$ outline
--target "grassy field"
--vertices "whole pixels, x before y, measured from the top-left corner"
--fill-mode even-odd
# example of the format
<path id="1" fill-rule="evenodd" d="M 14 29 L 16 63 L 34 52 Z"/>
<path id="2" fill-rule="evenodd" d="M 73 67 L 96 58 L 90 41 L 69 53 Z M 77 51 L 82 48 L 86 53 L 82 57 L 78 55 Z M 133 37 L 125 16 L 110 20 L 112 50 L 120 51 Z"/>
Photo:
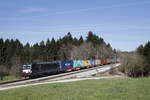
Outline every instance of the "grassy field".
<path id="1" fill-rule="evenodd" d="M 1 79 L 0 82 L 6 81 L 10 81 L 19 79 L 21 78 L 17 78 L 14 76 L 5 76 L 2 81 Z"/>
<path id="2" fill-rule="evenodd" d="M 15 89 L 4 91 L 0 91 L 0 100 L 150 100 L 150 78 L 139 78 L 135 79 L 107 79 L 95 80 L 77 81 L 79 82 L 63 83 L 51 84 L 43 85 L 33 86 L 22 88 Z"/>

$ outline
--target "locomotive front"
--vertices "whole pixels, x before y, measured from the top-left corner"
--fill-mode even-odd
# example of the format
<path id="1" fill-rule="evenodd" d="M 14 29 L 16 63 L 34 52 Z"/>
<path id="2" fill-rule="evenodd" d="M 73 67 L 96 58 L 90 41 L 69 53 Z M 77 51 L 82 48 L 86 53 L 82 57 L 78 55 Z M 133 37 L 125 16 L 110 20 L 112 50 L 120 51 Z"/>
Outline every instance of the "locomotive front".
<path id="1" fill-rule="evenodd" d="M 22 76 L 25 77 L 29 77 L 31 75 L 32 71 L 32 64 L 26 64 L 22 65 Z"/>

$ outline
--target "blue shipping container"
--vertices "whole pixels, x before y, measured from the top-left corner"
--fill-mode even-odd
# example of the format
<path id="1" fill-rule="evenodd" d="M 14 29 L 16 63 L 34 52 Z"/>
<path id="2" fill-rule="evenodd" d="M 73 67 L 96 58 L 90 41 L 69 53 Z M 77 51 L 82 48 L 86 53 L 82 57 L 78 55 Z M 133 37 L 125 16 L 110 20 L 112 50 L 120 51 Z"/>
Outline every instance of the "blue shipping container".
<path id="1" fill-rule="evenodd" d="M 60 62 L 61 66 L 61 70 L 69 69 L 73 68 L 73 60 L 65 60 Z"/>
<path id="2" fill-rule="evenodd" d="M 96 65 L 96 60 L 92 59 L 94 60 L 90 60 L 91 65 L 94 66 Z"/>

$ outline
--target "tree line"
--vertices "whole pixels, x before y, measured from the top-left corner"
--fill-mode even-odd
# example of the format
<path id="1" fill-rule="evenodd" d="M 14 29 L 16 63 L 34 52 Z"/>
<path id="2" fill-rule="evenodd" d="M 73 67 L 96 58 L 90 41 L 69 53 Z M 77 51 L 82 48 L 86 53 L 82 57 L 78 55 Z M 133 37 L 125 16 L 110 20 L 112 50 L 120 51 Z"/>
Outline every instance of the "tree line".
<path id="1" fill-rule="evenodd" d="M 131 77 L 146 77 L 150 75 L 150 41 L 148 42 L 144 45 L 140 45 L 136 50 L 137 51 L 129 52 L 120 52 L 121 64 L 122 64 L 120 68 L 120 72 L 121 71 L 127 75 Z"/>
<path id="2" fill-rule="evenodd" d="M 45 43 L 43 40 L 39 43 L 34 43 L 36 44 L 31 45 L 28 43 L 27 42 L 24 46 L 18 39 L 8 39 L 4 40 L 3 38 L 0 38 L 0 76 L 9 75 L 18 75 L 22 64 L 29 62 L 50 61 L 62 60 L 81 59 L 98 59 L 112 57 L 114 54 L 114 52 L 110 44 L 108 42 L 108 44 L 100 37 L 96 35 L 91 31 L 89 31 L 87 36 L 86 39 L 83 39 L 82 35 L 79 39 L 77 38 L 72 36 L 70 32 L 68 32 L 68 34 L 63 37 L 56 40 L 53 38 L 50 40 L 49 38 Z"/>

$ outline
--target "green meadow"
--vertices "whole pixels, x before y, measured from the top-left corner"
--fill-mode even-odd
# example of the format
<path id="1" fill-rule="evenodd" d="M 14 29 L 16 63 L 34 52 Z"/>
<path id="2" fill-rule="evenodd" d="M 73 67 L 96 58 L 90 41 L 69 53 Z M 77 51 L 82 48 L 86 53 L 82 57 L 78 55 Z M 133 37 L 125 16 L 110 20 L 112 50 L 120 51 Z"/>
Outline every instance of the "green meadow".
<path id="1" fill-rule="evenodd" d="M 32 86 L 21 88 L 13 89 L 4 91 L 0 91 L 0 100 L 150 100 L 150 78 L 130 78 L 126 79 L 109 79 L 91 80 L 87 80 L 74 82 L 64 83 L 49 84 L 43 85 Z"/>

